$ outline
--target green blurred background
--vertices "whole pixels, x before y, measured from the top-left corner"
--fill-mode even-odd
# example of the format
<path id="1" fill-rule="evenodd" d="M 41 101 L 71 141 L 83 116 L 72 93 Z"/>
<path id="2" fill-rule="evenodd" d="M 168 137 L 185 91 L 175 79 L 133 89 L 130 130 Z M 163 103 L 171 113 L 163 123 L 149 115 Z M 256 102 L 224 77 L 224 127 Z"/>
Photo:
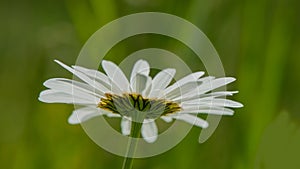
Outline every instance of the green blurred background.
<path id="1" fill-rule="evenodd" d="M 1 26 L 0 31 L 0 111 L 0 169 L 100 169 L 121 168 L 123 159 L 105 151 L 90 140 L 79 125 L 74 126 L 67 124 L 67 119 L 73 109 L 71 105 L 41 103 L 37 100 L 39 92 L 43 90 L 42 82 L 52 77 L 71 77 L 73 76 L 54 63 L 54 58 L 73 65 L 82 46 L 92 33 L 107 23 L 122 16 L 138 12 L 155 11 L 173 14 L 186 19 L 198 26 L 210 39 L 219 53 L 227 75 L 237 77 L 237 81 L 228 88 L 241 91 L 233 98 L 243 103 L 245 107 L 236 111 L 234 117 L 224 117 L 213 136 L 202 145 L 197 142 L 200 129 L 195 127 L 181 143 L 171 150 L 155 157 L 135 160 L 134 168 L 157 169 L 253 169 L 300 168 L 300 132 L 300 114 L 299 110 L 300 92 L 300 19 L 300 3 L 296 0 L 213 0 L 209 1 L 197 0 L 174 1 L 168 0 L 89 0 L 85 1 L 75 0 L 15 0 L 5 1 L 1 0 L 0 5 Z M 118 63 L 127 55 L 136 50 L 152 47 L 157 47 L 169 50 L 179 55 L 190 64 L 194 70 L 200 70 L 197 66 L 200 62 L 193 60 L 193 53 L 180 43 L 165 37 L 153 35 L 146 36 L 142 35 L 124 41 L 116 46 L 106 57 Z"/>

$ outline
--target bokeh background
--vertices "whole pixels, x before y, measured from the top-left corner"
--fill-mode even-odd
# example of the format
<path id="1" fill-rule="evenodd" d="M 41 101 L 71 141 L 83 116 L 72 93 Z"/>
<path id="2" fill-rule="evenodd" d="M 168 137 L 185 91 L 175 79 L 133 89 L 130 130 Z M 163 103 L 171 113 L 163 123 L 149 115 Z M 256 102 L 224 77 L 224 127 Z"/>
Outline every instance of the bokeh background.
<path id="1" fill-rule="evenodd" d="M 228 88 L 241 91 L 233 98 L 245 104 L 244 108 L 237 110 L 233 117 L 224 117 L 213 136 L 203 144 L 197 143 L 200 129 L 195 127 L 181 143 L 166 153 L 150 158 L 135 160 L 134 167 L 149 169 L 251 169 L 275 169 L 279 168 L 296 169 L 300 168 L 300 113 L 299 109 L 300 93 L 300 19 L 300 3 L 296 0 L 193 0 L 176 1 L 168 0 L 85 0 L 12 0 L 8 1 L 2 0 L 0 4 L 0 109 L 0 169 L 100 169 L 121 168 L 123 159 L 100 148 L 88 138 L 79 124 L 75 126 L 67 124 L 67 119 L 73 109 L 71 105 L 41 103 L 37 99 L 40 91 L 44 89 L 42 82 L 52 77 L 71 77 L 73 76 L 53 62 L 55 58 L 69 64 L 74 64 L 81 48 L 87 39 L 98 29 L 105 24 L 122 16 L 138 12 L 153 11 L 169 13 L 186 19 L 198 26 L 209 38 L 217 50 L 223 63 L 227 76 L 235 76 L 238 80 Z M 155 35 L 140 35 L 123 41 L 111 50 L 106 58 L 119 63 L 126 56 L 134 51 L 151 47 L 167 49 L 177 54 L 189 64 L 193 70 L 200 70 L 199 61 L 193 60 L 193 53 L 182 44 L 172 39 Z"/>

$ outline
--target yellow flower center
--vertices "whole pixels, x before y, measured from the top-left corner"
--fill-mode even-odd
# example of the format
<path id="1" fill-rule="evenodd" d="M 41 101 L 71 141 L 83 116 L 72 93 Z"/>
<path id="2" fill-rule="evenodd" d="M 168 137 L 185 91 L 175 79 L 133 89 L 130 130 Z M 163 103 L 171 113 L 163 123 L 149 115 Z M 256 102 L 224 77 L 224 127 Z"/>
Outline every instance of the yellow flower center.
<path id="1" fill-rule="evenodd" d="M 149 119 L 154 119 L 165 115 L 174 113 L 180 111 L 181 109 L 178 103 L 171 101 L 160 99 L 144 98 L 142 95 L 133 93 L 125 93 L 121 95 L 107 93 L 106 92 L 105 97 L 103 97 L 98 105 L 98 107 L 109 111 L 113 113 L 116 113 L 124 116 L 131 117 L 135 116 L 136 113 L 145 113 L 144 118 Z"/>

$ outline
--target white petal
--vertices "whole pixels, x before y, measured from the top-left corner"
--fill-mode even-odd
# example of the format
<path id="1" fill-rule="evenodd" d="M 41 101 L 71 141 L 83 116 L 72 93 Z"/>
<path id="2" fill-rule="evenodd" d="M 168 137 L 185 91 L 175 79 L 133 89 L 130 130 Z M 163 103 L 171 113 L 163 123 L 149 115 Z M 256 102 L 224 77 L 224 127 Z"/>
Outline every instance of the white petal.
<path id="1" fill-rule="evenodd" d="M 134 79 L 135 79 L 137 74 L 141 74 L 147 76 L 149 75 L 150 69 L 148 62 L 144 60 L 138 60 L 135 64 L 132 70 L 130 78 L 130 83 L 132 84 Z"/>
<path id="2" fill-rule="evenodd" d="M 105 74 L 96 70 L 90 69 L 75 65 L 76 66 L 72 66 L 74 69 L 83 73 L 86 75 L 99 81 L 106 87 L 112 86 L 111 85 L 109 79 Z"/>
<path id="3" fill-rule="evenodd" d="M 200 93 L 205 93 L 209 91 L 211 91 L 222 86 L 224 86 L 236 80 L 234 79 L 236 78 L 230 77 L 223 77 L 225 78 L 221 78 L 215 79 L 206 83 L 203 83 L 203 84 L 199 86 L 198 91 Z"/>
<path id="4" fill-rule="evenodd" d="M 204 83 L 210 82 L 216 78 L 213 76 L 208 76 L 198 79 Z"/>
<path id="5" fill-rule="evenodd" d="M 190 95 L 186 95 L 180 96 L 174 99 L 172 99 L 173 101 L 178 102 L 191 102 L 189 101 L 197 103 L 201 101 L 203 99 L 213 99 L 218 97 L 222 97 L 231 96 L 236 93 L 238 93 L 238 91 L 221 91 L 219 92 L 214 92 L 203 94 L 193 94 L 192 97 L 190 93 Z"/>
<path id="6" fill-rule="evenodd" d="M 114 113 L 110 112 L 108 112 L 104 114 L 107 115 L 105 116 L 112 118 L 119 118 L 122 116 L 119 114 Z"/>
<path id="7" fill-rule="evenodd" d="M 173 118 L 168 116 L 161 116 L 160 118 L 166 122 L 169 123 L 173 121 Z"/>
<path id="8" fill-rule="evenodd" d="M 230 109 L 226 108 L 218 107 L 214 107 L 200 106 L 197 106 L 193 107 L 187 107 L 183 108 L 183 110 L 178 113 L 181 114 L 206 114 L 223 115 L 233 115 L 234 113 L 234 111 Z"/>
<path id="9" fill-rule="evenodd" d="M 152 87 L 151 91 L 149 95 L 149 97 L 158 97 L 160 93 L 164 92 L 163 91 L 169 84 L 172 80 L 176 72 L 176 70 L 174 69 L 165 69 L 161 71 L 154 77 L 154 78 L 152 82 Z"/>
<path id="10" fill-rule="evenodd" d="M 68 122 L 71 124 L 78 124 L 88 120 L 94 117 L 99 116 L 105 114 L 97 108 L 87 107 L 82 107 L 84 108 L 80 108 L 76 110 L 75 109 L 69 118 L 68 117 Z"/>
<path id="11" fill-rule="evenodd" d="M 145 88 L 142 93 L 143 96 L 149 96 L 149 95 L 151 91 L 152 85 L 152 78 L 149 76 L 147 76 L 147 80 L 146 83 Z"/>
<path id="12" fill-rule="evenodd" d="M 48 79 L 48 80 L 44 82 L 44 86 L 56 91 L 57 91 L 74 95 L 86 96 L 89 97 L 90 95 L 94 95 L 100 97 L 102 97 L 101 93 L 96 93 L 95 89 L 88 85 L 84 83 L 75 81 L 73 80 L 62 78 L 51 78 L 53 79 Z"/>
<path id="13" fill-rule="evenodd" d="M 96 70 L 84 68 L 85 67 L 76 66 L 72 66 L 74 69 L 82 72 L 88 76 L 94 81 L 96 81 L 100 83 L 108 89 L 112 91 L 112 93 L 118 94 L 122 94 L 123 93 L 119 87 L 113 82 L 103 73 Z"/>
<path id="14" fill-rule="evenodd" d="M 105 87 L 111 91 L 116 94 L 121 94 L 123 93 L 119 87 L 118 85 L 117 85 L 108 78 L 104 73 L 100 72 L 97 70 L 90 69 L 75 65 L 76 66 L 72 66 L 75 70 L 79 71 L 90 77 L 90 78 L 92 81 L 96 81 L 101 84 Z"/>
<path id="15" fill-rule="evenodd" d="M 224 107 L 239 108 L 244 106 L 241 103 L 234 101 L 226 99 L 216 98 L 212 98 L 214 99 L 202 99 L 204 100 L 197 102 L 199 103 L 193 103 L 187 102 L 183 103 L 183 104 L 191 106 L 203 105 L 213 107 Z"/>
<path id="16" fill-rule="evenodd" d="M 175 119 L 176 117 L 176 119 L 184 121 L 191 124 L 202 128 L 206 128 L 208 127 L 208 123 L 204 120 L 194 115 L 186 114 L 182 114 L 180 115 L 174 116 Z"/>
<path id="17" fill-rule="evenodd" d="M 148 76 L 146 76 L 142 74 L 138 74 L 140 73 L 136 74 L 134 78 L 132 79 L 131 86 L 133 92 L 137 93 L 142 94 L 142 93 L 146 88 L 147 83 L 148 79 Z"/>
<path id="18" fill-rule="evenodd" d="M 165 91 L 166 94 L 175 89 L 176 88 L 180 87 L 185 84 L 189 82 L 193 82 L 197 81 L 200 77 L 204 75 L 204 72 L 200 71 L 202 72 L 195 72 L 186 76 L 182 78 L 172 85 L 166 88 Z"/>
<path id="19" fill-rule="evenodd" d="M 215 79 L 211 81 L 207 81 L 205 82 L 201 85 L 190 92 L 189 92 L 186 94 L 184 94 L 181 96 L 173 99 L 173 101 L 177 101 L 182 102 L 190 100 L 196 99 L 204 95 L 204 97 L 206 92 L 207 92 L 228 84 L 229 83 L 233 82 L 235 79 L 230 77 L 228 77 L 223 78 Z M 229 95 L 231 94 L 229 93 L 225 93 Z M 214 93 L 216 92 L 211 92 Z"/>
<path id="20" fill-rule="evenodd" d="M 218 97 L 231 96 L 234 94 L 238 93 L 238 91 L 222 91 L 218 92 L 215 92 L 204 94 L 203 93 L 202 97 L 210 97 L 214 98 Z"/>
<path id="21" fill-rule="evenodd" d="M 194 82 L 189 82 L 180 86 L 181 87 L 176 88 L 171 91 L 170 91 L 167 93 L 165 93 L 165 97 L 170 100 L 174 100 L 172 99 L 177 98 L 184 94 L 189 92 L 196 88 L 203 83 L 198 81 L 192 81 Z"/>
<path id="22" fill-rule="evenodd" d="M 54 61 L 56 62 L 67 70 L 69 71 L 79 78 L 93 87 L 98 90 L 102 92 L 102 94 L 103 94 L 109 91 L 109 90 L 100 83 L 95 81 L 96 80 L 92 80 L 87 76 L 81 72 L 73 69 L 74 68 L 72 68 L 57 60 Z"/>
<path id="23" fill-rule="evenodd" d="M 80 97 L 65 93 L 52 90 L 46 90 L 41 92 L 38 99 L 43 102 L 50 103 L 64 103 L 71 104 L 88 105 L 96 105 L 97 103 L 100 99 L 96 97 L 84 98 L 80 98 Z"/>
<path id="24" fill-rule="evenodd" d="M 123 117 L 121 121 L 121 130 L 123 135 L 130 135 L 131 129 L 131 120 L 127 119 L 128 118 Z"/>
<path id="25" fill-rule="evenodd" d="M 141 129 L 141 133 L 143 137 L 146 142 L 151 143 L 155 142 L 157 139 L 158 129 L 156 124 L 155 121 L 151 121 L 147 122 L 144 122 Z"/>
<path id="26" fill-rule="evenodd" d="M 102 66 L 107 75 L 110 79 L 113 82 L 124 92 L 130 92 L 130 88 L 129 83 L 126 77 L 123 72 L 117 65 L 112 62 L 103 60 L 102 62 Z"/>

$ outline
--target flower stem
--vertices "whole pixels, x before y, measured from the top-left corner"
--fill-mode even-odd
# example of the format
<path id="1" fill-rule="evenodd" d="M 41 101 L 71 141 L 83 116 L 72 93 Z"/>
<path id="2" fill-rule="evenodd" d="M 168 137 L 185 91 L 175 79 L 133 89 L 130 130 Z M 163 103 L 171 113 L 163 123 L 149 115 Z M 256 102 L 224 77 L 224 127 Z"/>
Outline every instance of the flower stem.
<path id="1" fill-rule="evenodd" d="M 132 158 L 135 152 L 138 141 L 138 139 L 136 139 L 140 136 L 141 130 L 141 128 L 143 123 L 139 123 L 139 122 L 132 121 L 131 126 L 131 132 L 130 136 L 131 136 L 129 140 L 129 144 L 127 152 L 127 154 L 124 160 L 122 169 L 132 169 L 133 163 L 133 159 L 135 158 Z"/>

